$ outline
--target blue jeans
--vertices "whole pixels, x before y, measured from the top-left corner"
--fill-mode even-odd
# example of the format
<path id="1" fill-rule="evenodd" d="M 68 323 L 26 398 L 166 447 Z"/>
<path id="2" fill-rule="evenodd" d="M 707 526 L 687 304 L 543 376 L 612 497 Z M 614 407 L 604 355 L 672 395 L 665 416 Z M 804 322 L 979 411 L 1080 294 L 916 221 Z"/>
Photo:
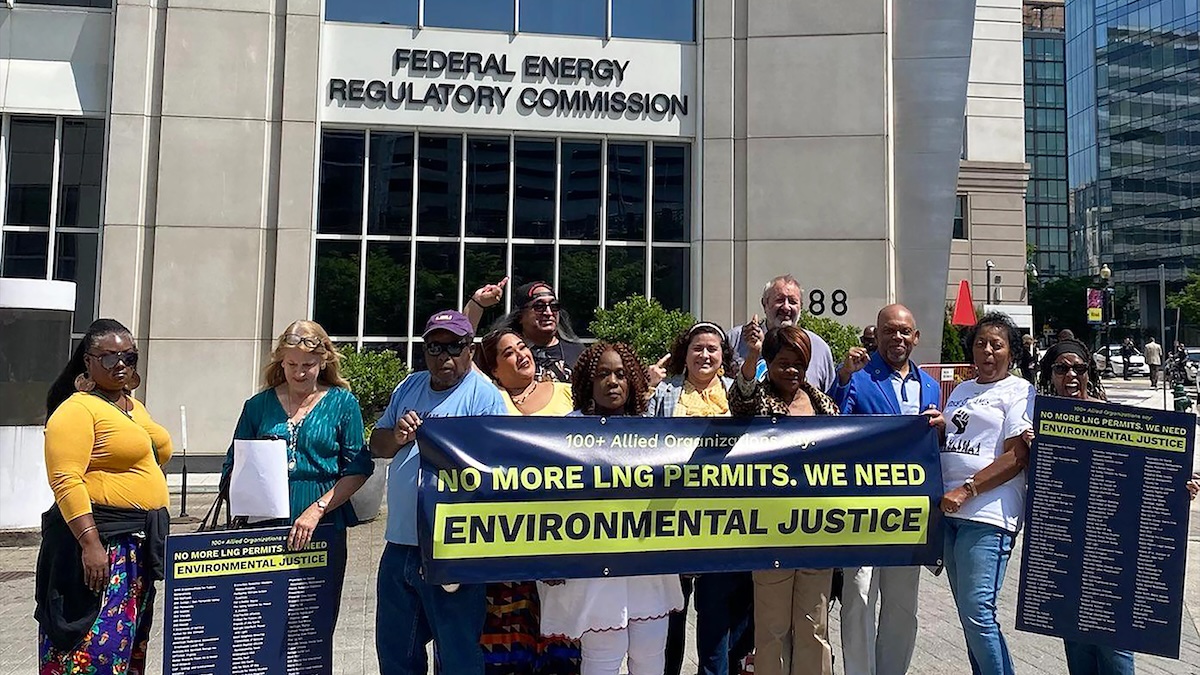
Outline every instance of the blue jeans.
<path id="1" fill-rule="evenodd" d="M 1000 528 L 982 523 L 951 517 L 945 518 L 944 564 L 965 636 L 972 673 L 976 675 L 1012 675 L 1014 670 L 1008 648 L 997 619 L 997 600 L 1014 543 L 1014 535 Z"/>
<path id="2" fill-rule="evenodd" d="M 667 647 L 667 663 L 665 675 L 679 675 L 682 669 L 687 629 L 687 604 L 690 596 L 696 607 L 696 646 L 700 675 L 729 675 L 738 673 L 741 660 L 753 650 L 753 609 L 754 589 L 752 572 L 733 572 L 729 573 L 706 573 L 694 578 L 685 576 L 682 580 L 685 603 L 684 611 L 671 613 Z"/>
<path id="3" fill-rule="evenodd" d="M 1097 645 L 1068 641 L 1064 640 L 1064 644 L 1069 675 L 1134 675 L 1135 671 L 1133 652 L 1113 649 Z"/>
<path id="4" fill-rule="evenodd" d="M 483 584 L 463 585 L 454 593 L 447 593 L 441 586 L 428 584 L 421 577 L 421 559 L 418 547 L 387 543 L 380 563 L 377 586 L 376 646 L 381 675 L 426 675 L 427 669 L 426 646 L 431 638 L 435 643 L 439 672 L 456 675 L 483 675 L 484 664 L 480 641 L 486 610 L 486 588 Z"/>

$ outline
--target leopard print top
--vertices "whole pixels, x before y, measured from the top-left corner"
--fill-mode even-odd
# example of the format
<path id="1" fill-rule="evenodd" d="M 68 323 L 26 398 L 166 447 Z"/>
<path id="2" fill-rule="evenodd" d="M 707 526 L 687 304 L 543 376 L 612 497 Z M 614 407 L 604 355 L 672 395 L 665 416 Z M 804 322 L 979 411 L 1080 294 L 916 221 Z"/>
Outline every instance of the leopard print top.
<path id="1" fill-rule="evenodd" d="M 774 386 L 768 381 L 755 382 L 752 391 L 748 395 L 743 392 L 744 383 L 739 373 L 737 380 L 729 389 L 729 405 L 732 415 L 741 417 L 754 416 L 787 416 L 789 407 L 776 392 Z M 841 411 L 830 397 L 819 391 L 807 381 L 802 381 L 800 387 L 808 396 L 817 415 L 838 415 Z"/>

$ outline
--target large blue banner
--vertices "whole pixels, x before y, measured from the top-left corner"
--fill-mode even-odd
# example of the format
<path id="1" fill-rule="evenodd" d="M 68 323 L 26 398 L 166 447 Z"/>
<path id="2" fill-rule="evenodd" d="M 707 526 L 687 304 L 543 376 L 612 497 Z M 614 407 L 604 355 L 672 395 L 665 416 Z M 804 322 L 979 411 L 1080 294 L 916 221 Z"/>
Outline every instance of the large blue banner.
<path id="1" fill-rule="evenodd" d="M 1194 415 L 1059 398 L 1038 397 L 1035 412 L 1036 439 L 1032 449 L 1016 628 L 1107 647 L 1179 658 L 1190 497 L 1185 486 L 1192 467 L 1196 419 Z"/>
<path id="2" fill-rule="evenodd" d="M 938 563 L 942 544 L 938 505 L 942 490 L 937 434 L 924 417 L 849 416 L 736 419 L 691 418 L 499 417 L 429 419 L 420 428 L 419 530 L 427 580 L 439 584 L 792 568 L 824 568 L 863 565 L 897 566 Z"/>
<path id="3" fill-rule="evenodd" d="M 167 538 L 167 560 L 164 671 L 173 675 L 257 675 L 267 673 L 287 673 L 291 675 L 331 675 L 333 624 L 339 606 L 346 551 L 344 535 L 329 525 L 316 528 L 311 542 L 305 550 L 293 552 L 286 550 L 288 527 L 172 535 Z"/>

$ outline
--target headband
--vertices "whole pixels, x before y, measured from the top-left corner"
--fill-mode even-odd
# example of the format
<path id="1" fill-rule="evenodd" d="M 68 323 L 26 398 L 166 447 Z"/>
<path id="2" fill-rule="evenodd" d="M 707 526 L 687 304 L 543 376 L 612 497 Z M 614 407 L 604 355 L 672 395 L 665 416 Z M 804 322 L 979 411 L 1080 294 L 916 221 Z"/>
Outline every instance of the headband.
<path id="1" fill-rule="evenodd" d="M 1090 356 L 1084 346 L 1076 341 L 1066 340 L 1061 340 L 1051 347 L 1046 353 L 1043 358 L 1043 363 L 1053 364 L 1058 358 L 1064 354 L 1076 354 L 1085 364 L 1090 362 Z"/>
<path id="2" fill-rule="evenodd" d="M 722 328 L 716 324 L 711 322 L 702 321 L 695 324 L 687 331 L 687 338 L 690 340 L 696 334 L 698 330 L 704 329 L 708 329 L 716 333 L 722 342 L 726 342 L 726 335 Z"/>

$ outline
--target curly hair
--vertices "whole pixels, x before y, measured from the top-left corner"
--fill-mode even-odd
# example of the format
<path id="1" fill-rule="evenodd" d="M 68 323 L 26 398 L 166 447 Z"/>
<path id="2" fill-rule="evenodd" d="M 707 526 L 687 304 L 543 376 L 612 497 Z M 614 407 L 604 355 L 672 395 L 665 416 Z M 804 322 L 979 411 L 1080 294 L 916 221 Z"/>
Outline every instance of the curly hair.
<path id="1" fill-rule="evenodd" d="M 673 376 L 686 374 L 686 360 L 692 339 L 697 336 L 708 334 L 717 336 L 721 344 L 721 364 L 725 373 L 735 373 L 735 355 L 724 333 L 716 325 L 705 322 L 700 322 L 678 335 L 674 341 L 669 351 L 671 358 L 667 366 L 667 374 Z"/>
<path id="2" fill-rule="evenodd" d="M 979 319 L 977 323 L 969 330 L 967 338 L 967 346 L 973 362 L 973 352 L 975 343 L 979 334 L 984 328 L 992 327 L 1001 329 L 1005 336 L 1010 355 L 1010 368 L 1016 364 L 1016 352 L 1022 344 L 1022 334 L 1019 328 L 1008 314 L 1001 312 L 989 312 Z"/>
<path id="3" fill-rule="evenodd" d="M 1107 401 L 1107 396 L 1101 381 L 1101 376 L 1094 359 L 1090 355 L 1086 346 L 1080 341 L 1073 339 L 1060 340 L 1045 353 L 1039 364 L 1037 382 L 1037 389 L 1039 394 L 1054 396 L 1060 395 L 1054 390 L 1052 367 L 1059 357 L 1067 353 L 1073 353 L 1080 357 L 1088 366 L 1086 391 L 1089 398 L 1102 401 Z"/>
<path id="4" fill-rule="evenodd" d="M 572 373 L 572 391 L 575 409 L 587 414 L 595 414 L 595 404 L 593 392 L 595 373 L 601 356 L 608 351 L 613 351 L 621 358 L 628 384 L 628 395 L 624 408 L 624 415 L 639 416 L 645 412 L 648 402 L 649 385 L 646 370 L 630 347 L 623 343 L 609 343 L 601 342 L 592 345 L 581 354 Z"/>

